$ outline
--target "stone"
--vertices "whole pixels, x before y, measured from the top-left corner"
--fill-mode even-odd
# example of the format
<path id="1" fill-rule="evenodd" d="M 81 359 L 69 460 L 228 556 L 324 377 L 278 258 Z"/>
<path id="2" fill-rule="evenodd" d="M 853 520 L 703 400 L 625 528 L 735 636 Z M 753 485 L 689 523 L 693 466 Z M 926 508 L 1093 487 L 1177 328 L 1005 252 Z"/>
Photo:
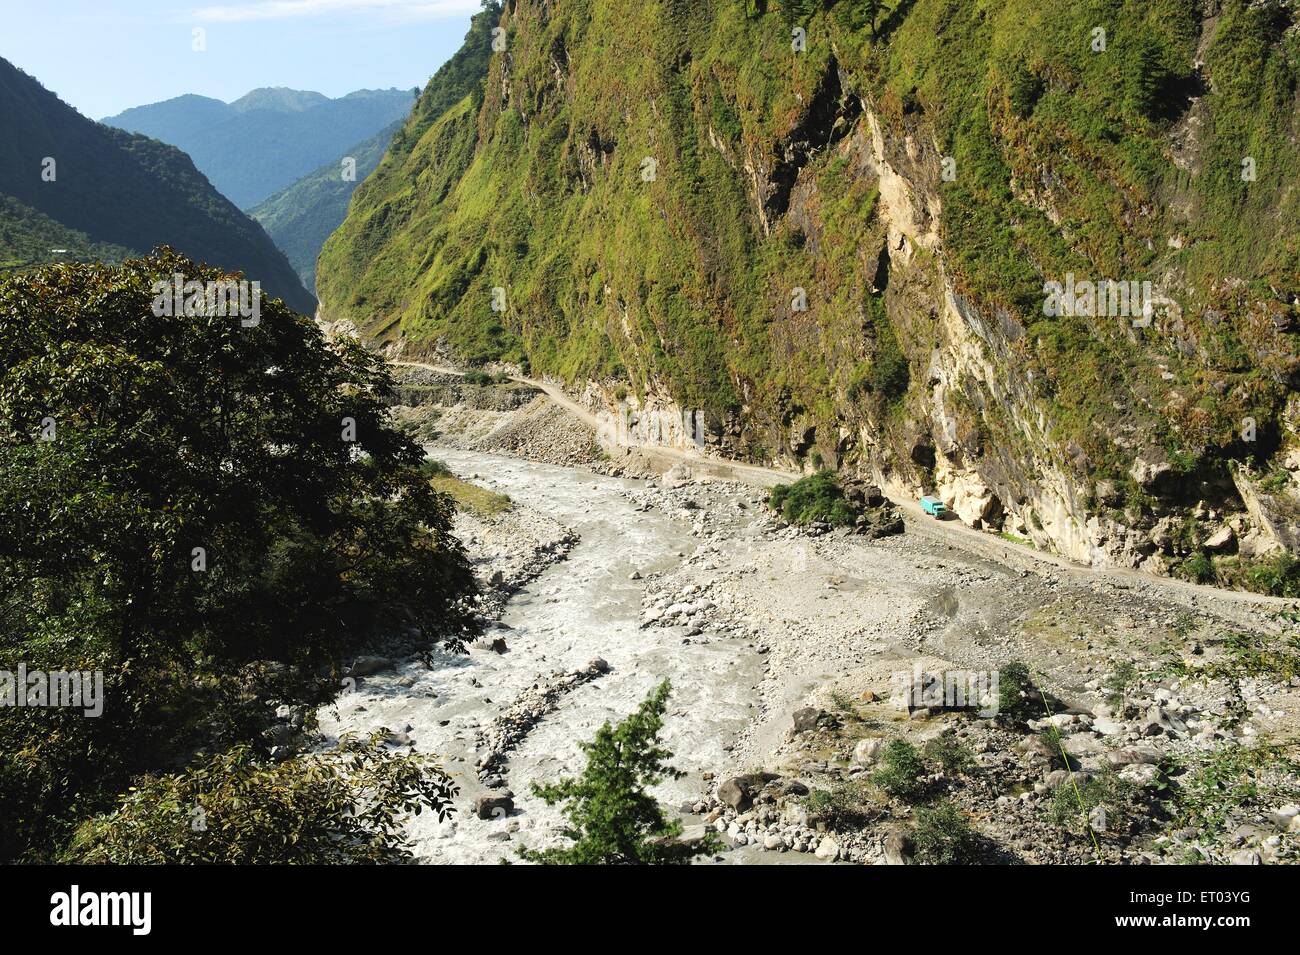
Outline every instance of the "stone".
<path id="1" fill-rule="evenodd" d="M 824 715 L 822 710 L 814 707 L 806 707 L 796 710 L 792 716 L 794 733 L 801 733 L 806 732 L 816 728 L 820 719 Z"/>
<path id="2" fill-rule="evenodd" d="M 353 677 L 365 676 L 395 668 L 395 663 L 390 659 L 385 657 L 369 655 L 361 655 L 356 658 L 351 668 L 347 671 L 347 675 Z"/>
<path id="3" fill-rule="evenodd" d="M 1050 760 L 1059 756 L 1059 752 L 1044 736 L 1033 734 L 1026 736 L 1017 747 L 1025 754 Z"/>
<path id="4" fill-rule="evenodd" d="M 832 836 L 826 835 L 818 845 L 814 853 L 816 857 L 825 861 L 833 861 L 838 857 L 840 850 L 839 845 Z"/>
<path id="5" fill-rule="evenodd" d="M 1143 764 L 1156 765 L 1160 759 L 1160 754 L 1153 747 L 1138 745 L 1139 746 L 1124 747 L 1113 751 L 1107 754 L 1106 759 L 1110 766 L 1117 769 L 1124 766 L 1136 764 Z"/>
<path id="6" fill-rule="evenodd" d="M 745 779 L 741 777 L 733 777 L 724 781 L 718 788 L 718 798 L 725 804 L 738 811 L 745 811 L 752 803 L 752 795 Z"/>
<path id="7" fill-rule="evenodd" d="M 1143 788 L 1153 787 L 1159 783 L 1161 774 L 1157 766 L 1143 763 L 1126 765 L 1118 773 L 1119 778 L 1133 785 Z"/>
<path id="8" fill-rule="evenodd" d="M 890 830 L 885 836 L 882 847 L 886 863 L 890 865 L 905 865 L 910 864 L 914 849 L 911 839 L 903 830 L 896 828 Z"/>
<path id="9" fill-rule="evenodd" d="M 854 747 L 852 761 L 855 766 L 868 766 L 874 764 L 885 742 L 879 738 L 867 738 L 859 741 Z"/>
<path id="10" fill-rule="evenodd" d="M 475 802 L 475 813 L 479 819 L 499 819 L 509 815 L 515 809 L 512 797 L 508 795 L 485 795 L 477 798 Z"/>
<path id="11" fill-rule="evenodd" d="M 1225 525 L 1205 540 L 1202 546 L 1207 551 L 1216 552 L 1228 550 L 1235 544 L 1236 536 L 1232 527 Z"/>

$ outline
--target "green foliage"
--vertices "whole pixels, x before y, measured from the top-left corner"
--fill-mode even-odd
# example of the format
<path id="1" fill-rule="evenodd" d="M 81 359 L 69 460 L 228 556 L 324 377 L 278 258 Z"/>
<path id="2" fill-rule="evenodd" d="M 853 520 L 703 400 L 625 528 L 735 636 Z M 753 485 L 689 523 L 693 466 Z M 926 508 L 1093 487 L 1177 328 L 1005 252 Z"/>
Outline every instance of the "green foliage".
<path id="1" fill-rule="evenodd" d="M 1038 693 L 1027 665 L 1019 661 L 1015 661 L 999 669 L 998 702 L 997 718 L 1002 722 L 1014 725 L 1022 725 L 1031 719 L 1040 718 L 1046 714 L 1037 703 Z"/>
<path id="2" fill-rule="evenodd" d="M 1127 823 L 1129 812 L 1129 801 L 1133 794 L 1133 788 L 1110 769 L 1094 775 L 1073 775 L 1054 792 L 1049 808 L 1049 817 L 1053 825 L 1076 834 L 1082 834 L 1090 830 L 1097 833 L 1122 829 Z M 1093 814 L 1100 807 L 1101 814 Z"/>
<path id="3" fill-rule="evenodd" d="M 827 523 L 833 526 L 849 526 L 855 522 L 859 513 L 845 497 L 837 479 L 832 471 L 822 470 L 812 475 L 802 478 L 790 485 L 778 484 L 770 491 L 768 505 L 791 524 L 805 525 L 815 522 Z"/>
<path id="4" fill-rule="evenodd" d="M 935 865 L 949 865 L 970 864 L 979 860 L 980 844 L 966 814 L 950 800 L 944 799 L 931 806 L 918 807 L 912 831 L 912 838 L 918 862 Z"/>
<path id="5" fill-rule="evenodd" d="M 49 217 L 9 196 L 0 194 L 0 251 L 0 272 L 63 261 L 100 261 L 119 262 L 129 256 L 129 250 L 106 243 L 93 242 L 85 233 L 67 228 Z"/>
<path id="6" fill-rule="evenodd" d="M 88 120 L 4 59 L 0 59 L 0 178 L 0 215 L 0 238 L 17 232 L 19 242 L 0 244 L 0 269 L 71 259 L 99 257 L 118 262 L 126 249 L 139 255 L 165 242 L 195 259 L 231 270 L 239 269 L 300 312 L 314 314 L 316 300 L 305 291 L 286 259 L 261 228 L 214 188 L 180 149 Z M 42 181 L 45 157 L 56 159 L 54 182 Z M 242 150 L 221 146 L 244 163 Z M 69 248 L 68 256 L 49 253 L 50 248 Z"/>
<path id="7" fill-rule="evenodd" d="M 474 592 L 472 572 L 451 530 L 453 501 L 433 489 L 422 470 L 423 451 L 386 423 L 392 383 L 383 361 L 352 342 L 326 342 L 313 322 L 274 300 L 263 301 L 258 325 L 244 328 L 239 317 L 154 315 L 154 285 L 178 275 L 200 282 L 230 278 L 167 250 L 117 266 L 51 266 L 0 279 L 0 656 L 46 670 L 102 670 L 108 703 L 98 719 L 63 709 L 0 708 L 0 859 L 50 851 L 84 812 L 101 808 L 130 776 L 260 737 L 265 699 L 322 703 L 338 688 L 317 672 L 335 672 L 342 657 L 379 634 L 407 633 L 457 646 L 474 619 L 466 599 Z M 345 440 L 345 417 L 355 424 L 355 441 Z"/>
<path id="8" fill-rule="evenodd" d="M 443 820 L 450 815 L 456 787 L 428 755 L 390 753 L 382 743 L 387 731 L 379 731 L 365 741 L 344 736 L 335 751 L 299 755 L 283 761 L 262 761 L 243 744 L 181 773 L 143 779 L 123 797 L 115 810 L 82 823 L 59 861 L 78 864 L 390 864 L 412 860 L 404 826 L 407 818 L 429 808 Z"/>
<path id="9" fill-rule="evenodd" d="M 1228 822 L 1248 812 L 1260 812 L 1300 797 L 1300 751 L 1294 741 L 1279 742 L 1261 741 L 1253 745 L 1230 745 L 1208 753 L 1193 756 L 1183 770 L 1173 791 L 1172 809 L 1179 827 L 1193 827 L 1214 833 L 1222 831 Z"/>
<path id="10" fill-rule="evenodd" d="M 918 372 L 936 348 L 960 347 L 936 304 L 950 291 L 998 380 L 968 376 L 944 393 L 970 392 L 958 425 L 1006 470 L 1027 475 L 1046 453 L 1086 484 L 1116 479 L 1137 506 L 1156 502 L 1122 480 L 1142 444 L 1160 445 L 1190 478 L 1206 479 L 1220 461 L 1242 453 L 1236 434 L 1243 416 L 1276 424 L 1300 364 L 1296 338 L 1260 316 L 1294 317 L 1288 291 L 1300 287 L 1300 192 L 1287 187 L 1300 173 L 1290 122 L 1300 67 L 1294 9 L 1226 0 L 1212 24 L 1191 0 L 1131 0 L 1045 5 L 1035 0 L 918 0 L 895 4 L 730 0 L 696 6 L 555 0 L 541 17 L 535 0 L 523 0 L 504 14 L 511 52 L 486 58 L 484 84 L 414 116 L 323 251 L 321 292 L 331 317 L 350 318 L 376 341 L 444 342 L 472 360 L 516 360 L 567 381 L 621 377 L 631 392 L 667 391 L 680 405 L 741 424 L 736 445 L 755 458 L 785 453 L 781 423 L 795 410 L 816 424 L 825 461 L 838 430 L 873 429 L 877 458 L 906 471 L 917 427 L 928 428 L 930 387 Z M 1173 310 L 1145 332 L 1117 318 L 1043 315 L 1043 286 L 1072 272 L 1079 278 L 1152 279 L 1177 301 L 1181 331 L 1172 335 Z M 912 239 L 890 248 L 879 183 L 865 154 L 869 113 L 920 204 L 938 210 L 935 245 Z M 903 161 L 905 139 L 919 135 L 937 144 L 938 156 Z M 1190 142 L 1173 134 L 1194 101 L 1203 135 Z M 796 22 L 808 30 L 808 52 L 791 53 L 789 27 Z M 1242 156 L 1256 158 L 1260 177 L 1248 186 L 1240 177 Z M 1091 52 L 1092 29 L 1106 24 L 1109 48 Z M 955 161 L 955 179 L 937 178 L 939 155 Z M 491 289 L 507 289 L 506 311 L 491 310 Z M 658 160 L 654 178 L 642 177 L 646 157 Z M 806 292 L 806 307 L 791 305 L 794 288 Z"/>
<path id="11" fill-rule="evenodd" d="M 882 816 L 883 808 L 879 796 L 867 782 L 859 780 L 835 780 L 830 790 L 813 789 L 802 800 L 808 813 L 825 823 L 831 830 L 846 831 L 859 829 Z"/>
<path id="12" fill-rule="evenodd" d="M 1137 679 L 1138 675 L 1135 667 L 1131 661 L 1121 660 L 1103 682 L 1103 688 L 1106 694 L 1105 699 L 1108 705 L 1117 713 L 1122 715 L 1129 707 L 1129 691 Z"/>
<path id="13" fill-rule="evenodd" d="M 286 256 L 308 290 L 315 288 L 316 261 L 327 237 L 344 221 L 352 193 L 378 166 L 392 137 L 402 124 L 399 120 L 368 139 L 345 150 L 341 157 L 325 164 L 287 187 L 265 199 L 249 210 L 249 214 L 259 222 Z M 355 160 L 355 180 L 346 180 L 341 174 L 343 156 Z"/>
<path id="14" fill-rule="evenodd" d="M 903 740 L 896 739 L 889 742 L 881 752 L 879 768 L 871 774 L 871 781 L 889 795 L 907 801 L 918 798 L 925 790 L 927 769 L 921 755 L 913 745 Z"/>
<path id="15" fill-rule="evenodd" d="M 968 773 L 975 766 L 974 753 L 957 739 L 955 731 L 948 729 L 926 743 L 922 751 L 926 760 L 941 767 L 945 774 L 958 775 Z"/>
<path id="16" fill-rule="evenodd" d="M 638 710 L 615 727 L 606 722 L 592 741 L 581 745 L 588 762 L 582 776 L 543 786 L 534 784 L 534 792 L 551 805 L 563 802 L 568 826 L 563 834 L 573 842 L 569 847 L 522 851 L 524 859 L 545 864 L 687 864 L 694 857 L 713 851 L 712 839 L 681 843 L 681 825 L 666 818 L 657 800 L 647 790 L 666 779 L 684 776 L 668 764 L 671 754 L 658 743 L 671 686 L 665 680 L 643 701 Z"/>

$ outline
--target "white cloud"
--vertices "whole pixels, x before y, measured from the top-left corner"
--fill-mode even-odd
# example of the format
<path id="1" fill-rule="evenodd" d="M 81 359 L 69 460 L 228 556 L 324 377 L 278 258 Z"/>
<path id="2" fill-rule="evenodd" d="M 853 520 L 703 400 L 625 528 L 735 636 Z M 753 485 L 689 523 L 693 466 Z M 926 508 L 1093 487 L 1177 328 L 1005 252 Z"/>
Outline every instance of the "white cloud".
<path id="1" fill-rule="evenodd" d="M 235 3 L 195 8 L 189 12 L 189 19 L 194 21 L 230 23 L 312 17 L 336 14 L 379 13 L 390 19 L 432 19 L 462 15 L 475 12 L 482 6 L 479 0 L 257 0 L 257 2 Z"/>

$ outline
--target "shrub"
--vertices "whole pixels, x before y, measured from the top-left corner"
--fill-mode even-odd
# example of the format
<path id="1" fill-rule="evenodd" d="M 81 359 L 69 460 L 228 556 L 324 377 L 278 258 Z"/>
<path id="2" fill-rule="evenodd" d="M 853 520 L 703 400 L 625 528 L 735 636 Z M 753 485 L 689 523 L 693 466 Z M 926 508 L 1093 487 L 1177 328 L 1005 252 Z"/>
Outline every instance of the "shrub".
<path id="1" fill-rule="evenodd" d="M 998 703 L 998 711 L 997 718 L 1002 722 L 1013 725 L 1021 725 L 1029 720 L 1044 715 L 1036 709 L 1034 704 L 1038 694 L 1028 667 L 1023 662 L 1015 661 L 999 670 Z"/>
<path id="2" fill-rule="evenodd" d="M 457 646 L 474 624 L 467 598 L 476 588 L 467 559 L 452 533 L 453 501 L 429 486 L 420 447 L 388 424 L 387 404 L 394 386 L 382 359 L 352 341 L 327 341 L 312 320 L 264 298 L 258 325 L 245 327 L 236 315 L 155 315 L 155 283 L 229 281 L 233 278 L 165 250 L 118 265 L 59 265 L 0 278 L 0 474 L 0 658 L 55 669 L 100 669 L 112 703 L 91 726 L 65 726 L 64 713 L 45 721 L 17 708 L 0 708 L 0 858 L 35 858 L 56 850 L 80 820 L 110 807 L 132 777 L 190 763 L 197 751 L 215 752 L 258 740 L 267 698 L 315 705 L 338 689 L 325 677 L 368 638 L 398 632 Z M 248 677 L 269 662 L 279 675 L 273 688 Z"/>
<path id="3" fill-rule="evenodd" d="M 871 781 L 891 796 L 906 800 L 911 800 L 921 795 L 925 788 L 926 767 L 920 753 L 912 744 L 902 740 L 893 740 L 884 747 L 880 759 L 880 767 L 871 775 Z"/>
<path id="4" fill-rule="evenodd" d="M 816 521 L 836 526 L 852 525 L 860 513 L 847 501 L 837 480 L 832 472 L 823 470 L 788 485 L 781 484 L 774 487 L 769 495 L 769 506 L 791 524 L 806 525 Z"/>
<path id="5" fill-rule="evenodd" d="M 456 787 L 427 755 L 390 753 L 382 744 L 387 731 L 380 731 L 363 741 L 344 736 L 336 752 L 301 755 L 281 762 L 259 761 L 248 747 L 241 745 L 186 772 L 146 779 L 122 798 L 116 810 L 81 824 L 61 861 L 73 863 L 146 864 L 220 863 L 225 864 L 366 864 L 402 862 L 412 858 L 404 832 L 404 819 L 429 807 L 444 819 L 450 815 Z"/>
<path id="6" fill-rule="evenodd" d="M 840 831 L 859 829 L 880 815 L 880 807 L 868 785 L 859 780 L 836 781 L 830 790 L 813 790 L 802 801 L 809 814 L 819 817 L 830 829 Z"/>
<path id="7" fill-rule="evenodd" d="M 912 834 L 917 860 L 932 865 L 968 864 L 977 860 L 979 855 L 979 841 L 965 813 L 949 800 L 944 799 L 930 807 L 917 808 Z"/>
<path id="8" fill-rule="evenodd" d="M 1049 815 L 1053 825 L 1080 835 L 1087 831 L 1102 832 L 1114 829 L 1126 819 L 1126 805 L 1133 788 L 1112 771 L 1108 770 L 1101 773 L 1084 777 L 1073 776 L 1057 789 L 1050 805 Z M 1099 816 L 1094 813 L 1100 808 L 1103 813 Z"/>
<path id="9" fill-rule="evenodd" d="M 964 774 L 975 766 L 974 754 L 968 747 L 958 741 L 954 730 L 946 730 L 938 736 L 928 741 L 923 748 L 923 756 L 933 764 L 938 764 L 946 774 Z"/>

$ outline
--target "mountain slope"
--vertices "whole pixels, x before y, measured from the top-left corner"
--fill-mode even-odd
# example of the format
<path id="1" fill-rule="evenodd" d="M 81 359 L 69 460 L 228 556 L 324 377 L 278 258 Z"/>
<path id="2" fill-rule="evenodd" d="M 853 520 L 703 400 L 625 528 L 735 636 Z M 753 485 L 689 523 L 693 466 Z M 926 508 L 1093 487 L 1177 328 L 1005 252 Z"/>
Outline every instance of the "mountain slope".
<path id="1" fill-rule="evenodd" d="M 918 0 L 878 11 L 852 0 L 724 0 L 706 7 L 679 1 L 517 0 L 502 17 L 507 49 L 493 56 L 483 89 L 434 116 L 417 109 L 323 251 L 318 282 L 325 318 L 352 320 L 372 342 L 418 354 L 446 345 L 472 361 L 514 360 L 583 388 L 610 413 L 634 413 L 636 427 L 784 464 L 862 471 L 908 493 L 938 491 L 968 523 L 1003 530 L 1084 561 L 1137 566 L 1271 589 L 1300 588 L 1295 536 L 1284 530 L 1300 512 L 1300 189 L 1300 31 L 1292 4 L 1225 0 L 1203 10 L 1198 0 L 1094 0 L 1045 8 L 1034 0 Z M 1079 281 L 1136 282 L 1150 315 L 1115 298 L 1099 313 L 1084 295 L 1056 309 L 1051 289 Z"/>
<path id="2" fill-rule="evenodd" d="M 260 223 L 287 257 L 308 289 L 314 289 L 317 259 L 326 239 L 344 220 L 352 193 L 379 164 L 393 136 L 402 124 L 401 120 L 349 149 L 335 161 L 326 164 L 249 210 L 249 214 Z M 353 159 L 355 178 L 349 181 L 343 177 L 343 159 Z"/>
<path id="3" fill-rule="evenodd" d="M 345 150 L 408 115 L 413 98 L 410 90 L 361 90 L 333 100 L 315 92 L 279 88 L 254 90 L 230 104 L 191 95 L 128 110 L 101 122 L 167 142 L 185 151 L 216 188 L 245 210 L 341 155 Z"/>
<path id="4" fill-rule="evenodd" d="M 50 248 L 68 247 L 70 256 L 120 258 L 125 249 L 141 253 L 166 243 L 190 256 L 227 269 L 239 269 L 294 308 L 311 315 L 316 303 L 263 230 L 214 190 L 183 153 L 173 147 L 89 121 L 8 62 L 0 58 L 0 192 L 8 196 L 2 211 L 5 242 L 0 257 L 10 267 L 69 256 L 50 253 Z M 41 178 L 47 157 L 55 161 L 53 182 Z"/>

